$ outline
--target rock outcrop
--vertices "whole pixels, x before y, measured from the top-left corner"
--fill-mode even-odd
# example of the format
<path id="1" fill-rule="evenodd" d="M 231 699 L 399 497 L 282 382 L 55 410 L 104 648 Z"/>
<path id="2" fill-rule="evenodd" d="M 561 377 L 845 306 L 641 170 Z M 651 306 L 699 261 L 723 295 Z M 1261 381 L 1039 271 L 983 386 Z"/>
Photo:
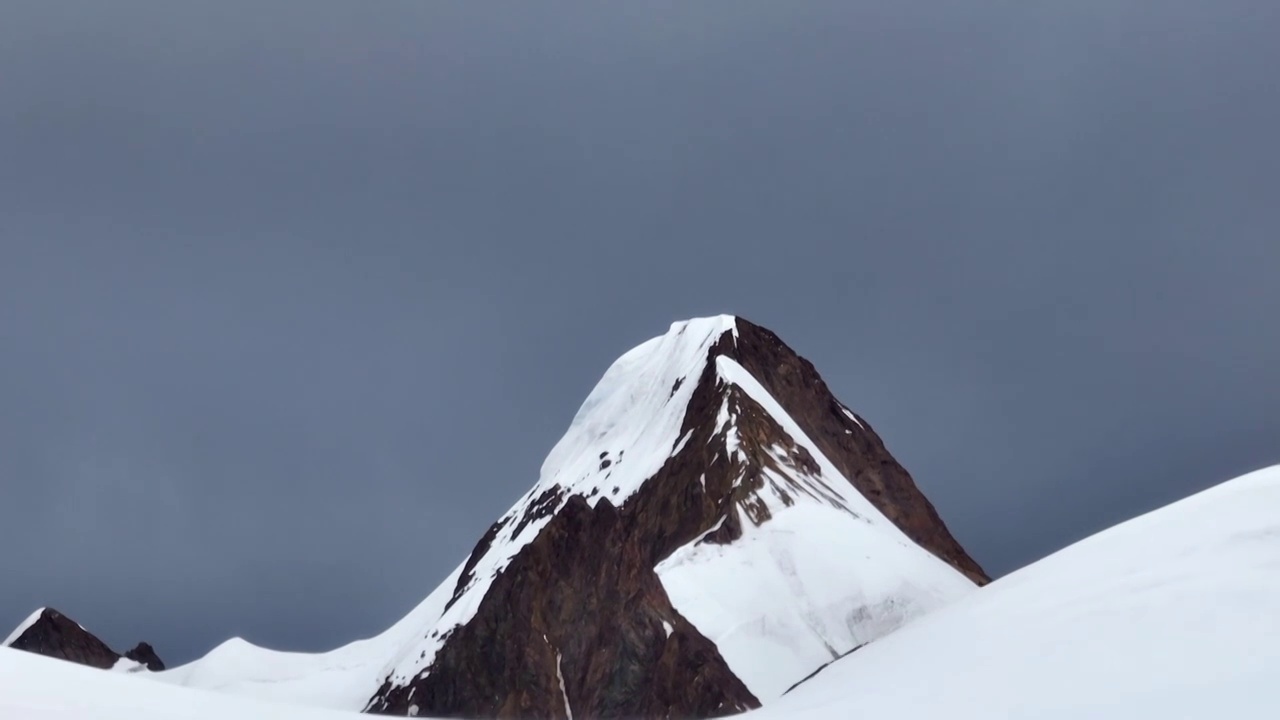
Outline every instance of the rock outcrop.
<path id="1" fill-rule="evenodd" d="M 123 655 L 117 653 L 102 641 L 73 620 L 52 608 L 42 608 L 36 612 L 14 631 L 4 645 L 12 648 L 102 669 L 116 668 L 123 657 L 151 670 L 164 670 L 163 663 L 149 644 L 143 643 Z"/>

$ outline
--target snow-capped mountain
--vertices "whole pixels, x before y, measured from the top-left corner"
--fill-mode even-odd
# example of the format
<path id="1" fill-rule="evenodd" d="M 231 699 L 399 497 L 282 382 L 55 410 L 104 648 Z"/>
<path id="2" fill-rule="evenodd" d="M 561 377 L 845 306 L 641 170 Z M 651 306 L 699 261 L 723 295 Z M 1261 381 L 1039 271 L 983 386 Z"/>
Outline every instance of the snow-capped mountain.
<path id="1" fill-rule="evenodd" d="M 233 639 L 194 663 L 149 677 L 176 684 L 317 706 L 404 715 L 571 717 L 717 716 L 746 710 L 769 702 L 828 662 L 968 593 L 987 580 L 868 424 L 833 397 L 813 367 L 768 331 L 739 318 L 723 316 L 677 323 L 666 333 L 626 353 L 608 369 L 544 464 L 535 485 L 484 534 L 467 560 L 403 620 L 376 637 L 321 654 L 279 653 Z"/>
<path id="2" fill-rule="evenodd" d="M 623 355 L 605 374 L 547 459 L 533 488 L 485 534 L 465 564 L 438 619 L 396 659 L 368 708 L 376 712 L 481 716 L 599 717 L 710 716 L 742 711 L 770 700 L 826 662 L 970 591 L 983 576 L 866 423 L 832 397 L 814 369 L 769 332 L 741 319 L 724 316 L 686 322 Z"/>
<path id="3" fill-rule="evenodd" d="M 164 665 L 151 646 L 144 641 L 123 654 L 117 653 L 82 626 L 56 610 L 49 608 L 40 608 L 18 625 L 0 645 L 6 647 L 99 668 L 132 671 L 148 670 L 157 671 L 164 669 Z"/>

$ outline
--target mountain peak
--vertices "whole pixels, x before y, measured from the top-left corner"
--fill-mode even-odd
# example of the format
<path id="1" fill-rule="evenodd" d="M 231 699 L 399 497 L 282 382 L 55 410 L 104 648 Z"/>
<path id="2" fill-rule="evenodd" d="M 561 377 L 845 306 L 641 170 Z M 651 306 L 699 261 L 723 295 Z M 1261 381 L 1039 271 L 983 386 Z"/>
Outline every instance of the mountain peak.
<path id="1" fill-rule="evenodd" d="M 366 709 L 377 712 L 445 715 L 538 714 L 550 716 L 722 715 L 759 706 L 826 662 L 987 579 L 867 424 L 834 398 L 813 367 L 772 332 L 735 316 L 722 315 L 673 323 L 668 331 L 626 352 L 608 368 L 542 466 L 538 481 L 481 539 L 458 575 L 433 631 L 409 648 Z M 506 657 L 480 651 L 486 647 L 524 648 Z M 705 681 L 691 688 L 686 678 L 701 674 Z"/>

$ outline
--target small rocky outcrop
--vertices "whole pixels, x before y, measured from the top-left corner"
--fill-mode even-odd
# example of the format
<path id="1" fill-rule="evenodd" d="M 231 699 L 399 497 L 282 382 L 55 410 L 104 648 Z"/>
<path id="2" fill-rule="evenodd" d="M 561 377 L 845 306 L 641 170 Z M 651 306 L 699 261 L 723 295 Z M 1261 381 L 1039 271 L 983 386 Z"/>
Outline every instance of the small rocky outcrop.
<path id="1" fill-rule="evenodd" d="M 134 648 L 124 653 L 124 657 L 145 666 L 149 670 L 155 672 L 161 671 L 165 669 L 165 665 L 149 643 L 141 642 Z"/>

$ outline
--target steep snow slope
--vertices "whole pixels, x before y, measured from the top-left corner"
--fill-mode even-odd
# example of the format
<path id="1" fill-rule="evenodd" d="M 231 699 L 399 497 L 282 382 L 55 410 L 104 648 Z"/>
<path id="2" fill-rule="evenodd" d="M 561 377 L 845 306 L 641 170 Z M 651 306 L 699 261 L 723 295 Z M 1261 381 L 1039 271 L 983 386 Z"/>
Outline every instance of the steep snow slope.
<path id="1" fill-rule="evenodd" d="M 106 672 L 85 666 L 7 648 L 0 648 L 0 718 L 7 720 L 358 720 L 355 713 L 327 711 L 257 701 L 197 690 L 167 686 L 143 679 L 143 675 Z"/>
<path id="2" fill-rule="evenodd" d="M 719 357 L 716 370 L 721 382 L 739 387 L 771 417 L 793 441 L 816 461 L 816 469 L 789 468 L 792 483 L 813 495 L 786 501 L 777 490 L 789 484 L 776 465 L 762 469 L 769 482 L 759 496 L 771 520 L 759 525 L 744 523 L 744 537 L 728 545 L 693 542 L 679 549 L 656 568 L 673 605 L 718 647 L 733 671 L 763 703 L 772 700 L 819 667 L 974 589 L 961 574 L 911 542 L 848 482 L 761 385 L 743 367 L 728 357 Z M 720 420 L 731 427 L 736 421 L 726 402 Z M 736 453 L 740 440 L 731 436 L 728 453 Z"/>
<path id="3" fill-rule="evenodd" d="M 1247 475 L 1097 534 L 1005 578 L 835 663 L 773 705 L 749 715 L 750 720 L 842 720 L 849 717 L 914 720 L 1009 718 L 1119 720 L 1138 718 L 1218 719 L 1280 717 L 1280 536 L 1280 466 Z"/>

